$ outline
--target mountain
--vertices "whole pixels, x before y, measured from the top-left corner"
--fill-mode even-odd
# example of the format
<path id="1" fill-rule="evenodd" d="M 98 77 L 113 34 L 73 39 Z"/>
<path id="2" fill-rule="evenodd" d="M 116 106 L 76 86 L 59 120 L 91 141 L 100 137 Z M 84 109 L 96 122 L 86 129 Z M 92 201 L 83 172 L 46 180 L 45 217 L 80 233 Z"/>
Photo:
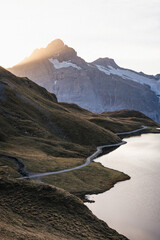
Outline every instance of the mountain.
<path id="1" fill-rule="evenodd" d="M 93 112 L 99 112 L 112 111 L 124 109 L 136 110 L 143 113 L 156 121 L 160 122 L 160 76 L 158 73 L 156 76 L 148 75 L 119 67 L 112 58 L 100 58 L 91 63 L 87 63 L 82 58 L 78 57 L 76 51 L 66 45 L 60 40 L 57 39 L 49 44 L 46 48 L 36 49 L 30 56 L 14 67 L 9 69 L 11 72 L 18 76 L 26 76 L 40 85 L 46 88 L 50 93 L 55 93 L 59 101 L 64 102 L 72 102 Z"/>
<path id="2" fill-rule="evenodd" d="M 103 145 L 121 142 L 121 138 L 117 136 L 116 132 L 121 132 L 133 130 L 139 128 L 143 125 L 149 126 L 147 131 L 158 131 L 156 129 L 159 125 L 141 113 L 127 110 L 116 112 L 109 112 L 101 114 L 92 113 L 74 104 L 64 103 L 59 103 L 55 95 L 49 92 L 27 78 L 17 77 L 0 66 L 0 190 L 1 194 L 0 203 L 0 235 L 2 239 L 7 240 L 27 239 L 25 240 L 38 239 L 44 240 L 57 239 L 65 240 L 70 239 L 88 239 L 92 240 L 97 239 L 116 239 L 123 240 L 127 239 L 112 229 L 105 223 L 94 216 L 90 210 L 86 207 L 80 199 L 75 196 L 83 196 L 87 193 L 99 193 L 110 189 L 116 182 L 129 179 L 129 176 L 123 173 L 103 167 L 101 164 L 93 162 L 89 165 L 83 168 L 70 172 L 44 177 L 40 181 L 26 180 L 18 179 L 21 175 L 25 176 L 36 172 L 40 173 L 65 169 L 81 165 L 85 162 L 87 157 L 96 151 L 96 145 Z"/>

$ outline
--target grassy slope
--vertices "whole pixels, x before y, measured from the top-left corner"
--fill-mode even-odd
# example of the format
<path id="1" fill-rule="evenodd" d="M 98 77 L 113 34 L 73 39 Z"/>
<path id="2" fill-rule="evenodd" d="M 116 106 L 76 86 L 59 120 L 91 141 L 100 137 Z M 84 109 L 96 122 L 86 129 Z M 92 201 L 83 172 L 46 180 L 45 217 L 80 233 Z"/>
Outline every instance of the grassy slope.
<path id="1" fill-rule="evenodd" d="M 30 240 L 59 240 L 57 239 L 65 240 L 69 239 L 71 240 L 76 239 L 83 240 L 101 240 L 105 239 L 116 240 L 125 240 L 126 238 L 119 234 L 114 230 L 110 229 L 107 224 L 95 217 L 87 207 L 83 203 L 80 199 L 60 189 L 47 185 L 39 183 L 35 183 L 32 181 L 13 180 L 0 178 L 0 190 L 1 194 L 0 203 L 0 235 L 2 240 L 23 240 L 21 239 Z"/>
<path id="2" fill-rule="evenodd" d="M 108 168 L 104 168 L 100 163 L 91 163 L 90 165 L 84 168 L 82 168 L 78 170 L 58 175 L 52 175 L 43 177 L 42 180 L 50 184 L 54 183 L 55 185 L 60 187 L 63 188 L 71 193 L 75 194 L 75 195 L 83 198 L 83 196 L 87 194 L 100 193 L 108 190 L 112 187 L 113 187 L 116 182 L 127 180 L 131 178 L 127 175 L 118 171 L 112 170 Z M 74 178 L 74 183 L 73 181 Z"/>
<path id="3" fill-rule="evenodd" d="M 49 93 L 44 89 L 25 78 L 18 78 L 8 72 L 1 69 L 0 76 L 1 74 L 1 85 L 3 86 L 5 98 L 0 98 L 1 104 L 0 112 L 1 112 L 0 120 L 1 130 L 1 145 L 4 150 L 18 156 L 26 158 L 30 151 L 35 157 L 39 158 L 41 153 L 50 156 L 70 158 L 75 158 L 79 157 L 84 158 L 96 145 L 103 144 L 110 141 L 114 143 L 119 141 L 118 137 L 112 133 L 90 122 L 81 116 L 75 114 L 61 104 L 57 103 L 55 96 Z M 17 145 L 19 146 L 19 150 L 16 152 Z M 81 113 L 86 112 L 84 109 Z M 32 159 L 32 156 L 28 157 Z M 39 155 L 37 157 L 38 151 Z"/>
<path id="4" fill-rule="evenodd" d="M 138 129 L 142 127 L 142 125 L 147 126 L 150 128 L 146 130 L 149 132 L 150 130 L 152 133 L 153 128 L 157 127 L 160 125 L 151 119 L 144 115 L 144 114 L 137 111 L 132 110 L 120 110 L 122 111 L 106 112 L 96 116 L 95 115 L 88 118 L 88 120 L 115 133 L 120 132 L 125 132 Z"/>
<path id="5" fill-rule="evenodd" d="M 24 162 L 27 167 L 27 170 L 33 172 L 39 172 L 54 171 L 71 167 L 84 163 L 86 157 L 92 153 L 97 148 L 95 146 L 110 143 L 110 142 L 115 143 L 121 140 L 111 132 L 87 120 L 87 116 L 91 116 L 91 113 L 75 105 L 69 104 L 57 103 L 56 97 L 26 78 L 18 78 L 1 68 L 0 74 L 1 88 L 3 91 L 3 95 L 0 99 L 1 103 L 0 114 L 0 134 L 1 138 L 0 145 L 0 153 L 16 157 Z M 11 162 L 7 160 L 6 165 L 10 166 Z M 4 165 L 1 161 L 1 166 L 4 167 Z"/>

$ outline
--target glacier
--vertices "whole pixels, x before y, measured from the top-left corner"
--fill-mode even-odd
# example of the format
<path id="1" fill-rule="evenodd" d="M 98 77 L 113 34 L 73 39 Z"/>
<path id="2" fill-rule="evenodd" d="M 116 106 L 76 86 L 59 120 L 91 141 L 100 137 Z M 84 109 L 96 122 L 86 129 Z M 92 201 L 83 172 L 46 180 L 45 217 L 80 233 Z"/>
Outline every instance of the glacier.
<path id="1" fill-rule="evenodd" d="M 55 69 L 58 69 L 71 67 L 76 68 L 76 69 L 81 70 L 81 67 L 80 67 L 73 63 L 69 60 L 70 61 L 65 61 L 59 62 L 58 59 L 55 59 L 52 58 L 48 59 L 54 66 Z"/>
<path id="2" fill-rule="evenodd" d="M 97 69 L 103 72 L 107 75 L 111 75 L 111 74 L 119 76 L 123 78 L 124 79 L 128 79 L 141 84 L 145 84 L 149 86 L 153 92 L 155 92 L 158 97 L 160 94 L 160 79 L 158 80 L 152 79 L 154 78 L 145 77 L 143 76 L 139 73 L 134 72 L 134 71 L 121 68 L 114 68 L 111 66 L 105 67 L 101 65 L 96 65 Z"/>

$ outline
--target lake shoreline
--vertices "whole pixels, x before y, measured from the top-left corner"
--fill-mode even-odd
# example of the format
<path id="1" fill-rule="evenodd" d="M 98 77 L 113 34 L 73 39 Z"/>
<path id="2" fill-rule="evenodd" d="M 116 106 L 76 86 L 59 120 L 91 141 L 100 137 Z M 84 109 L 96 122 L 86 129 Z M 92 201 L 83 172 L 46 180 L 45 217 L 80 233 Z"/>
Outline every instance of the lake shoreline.
<path id="1" fill-rule="evenodd" d="M 159 162 L 159 134 L 148 134 L 148 136 L 144 134 L 143 136 L 137 136 L 137 138 L 128 140 L 128 145 L 125 145 L 123 149 L 119 149 L 107 158 L 105 156 L 98 160 L 104 167 L 108 167 L 125 172 L 131 176 L 132 181 L 117 185 L 109 192 L 107 191 L 101 194 L 97 194 L 88 196 L 90 204 L 86 204 L 93 213 L 96 216 L 106 222 L 112 228 L 133 240 L 147 240 L 151 239 L 155 240 L 159 240 L 160 234 L 158 223 L 160 221 L 159 200 L 160 192 L 157 191 L 157 183 L 159 182 L 160 178 L 158 174 L 160 165 Z M 146 149 L 144 154 L 144 148 Z"/>
<path id="2" fill-rule="evenodd" d="M 119 172 L 121 174 L 120 179 L 115 180 L 110 183 L 110 186 L 103 187 L 102 189 L 97 191 L 98 190 L 88 192 L 88 191 L 82 193 L 82 192 L 77 193 L 79 192 L 74 193 L 73 191 L 73 195 L 74 194 L 83 200 L 83 202 L 87 202 L 91 203 L 95 202 L 93 200 L 89 200 L 87 196 L 95 194 L 100 194 L 110 190 L 111 189 L 118 183 L 124 181 L 130 180 L 132 178 L 129 175 L 121 171 L 117 171 L 117 170 L 112 169 L 110 170 Z M 148 133 L 156 134 L 160 134 L 160 129 L 156 128 L 150 128 L 152 129 L 146 128 L 148 129 L 145 129 L 140 132 L 138 132 L 130 134 L 125 134 L 120 136 L 121 139 L 126 138 L 134 137 L 139 136 L 143 134 L 150 134 Z M 98 158 L 111 152 L 115 150 L 121 146 L 117 146 L 119 147 L 115 147 L 108 149 L 105 148 L 105 146 L 102 150 L 102 153 L 96 158 Z M 101 164 L 101 165 L 103 168 L 107 168 L 108 167 L 104 167 L 101 163 L 98 163 L 94 161 L 97 159 L 94 159 L 93 162 L 95 164 Z"/>

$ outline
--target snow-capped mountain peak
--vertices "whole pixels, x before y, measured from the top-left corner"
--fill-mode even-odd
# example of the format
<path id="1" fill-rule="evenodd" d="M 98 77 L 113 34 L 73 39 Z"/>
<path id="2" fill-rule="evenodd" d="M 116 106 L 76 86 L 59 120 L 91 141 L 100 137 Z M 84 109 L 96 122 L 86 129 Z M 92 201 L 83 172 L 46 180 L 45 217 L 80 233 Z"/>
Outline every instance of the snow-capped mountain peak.
<path id="1" fill-rule="evenodd" d="M 118 66 L 112 58 L 100 58 L 91 63 L 88 63 L 77 55 L 76 51 L 64 44 L 61 40 L 58 39 L 53 41 L 45 48 L 39 49 L 33 52 L 29 58 L 9 70 L 19 76 L 26 76 L 40 85 L 44 87 L 49 91 L 56 94 L 59 101 L 75 103 L 82 107 L 94 112 L 114 111 L 115 110 L 127 109 L 140 111 L 155 120 L 160 122 L 160 75 L 153 76 L 127 69 Z"/>

